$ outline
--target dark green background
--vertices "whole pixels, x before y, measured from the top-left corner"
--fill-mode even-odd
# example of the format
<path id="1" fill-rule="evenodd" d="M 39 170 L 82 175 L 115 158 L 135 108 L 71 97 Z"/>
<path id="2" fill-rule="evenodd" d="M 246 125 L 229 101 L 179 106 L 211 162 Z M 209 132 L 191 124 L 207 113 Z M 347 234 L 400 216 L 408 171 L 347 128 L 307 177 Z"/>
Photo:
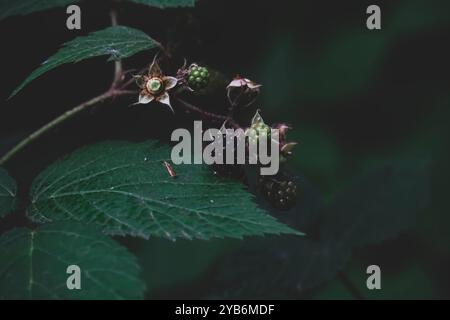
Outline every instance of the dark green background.
<path id="1" fill-rule="evenodd" d="M 142 30 L 163 43 L 170 43 L 175 51 L 170 70 L 175 71 L 185 57 L 205 64 L 224 73 L 229 78 L 241 74 L 263 84 L 263 92 L 258 104 L 267 122 L 287 122 L 293 126 L 288 138 L 300 142 L 290 163 L 292 172 L 306 178 L 326 202 L 331 201 L 339 190 L 361 172 L 393 157 L 412 158 L 429 158 L 433 160 L 433 206 L 421 213 L 413 228 L 390 240 L 357 250 L 345 269 L 346 275 L 365 297 L 376 299 L 425 299 L 450 297 L 450 253 L 449 214 L 445 187 L 447 163 L 444 145 L 448 131 L 445 121 L 449 114 L 450 3 L 446 1 L 314 1 L 200 0 L 195 10 L 154 10 L 126 3 L 120 7 L 119 22 Z M 2 79 L 0 113 L 0 153 L 4 152 L 28 133 L 49 120 L 108 87 L 113 65 L 104 63 L 101 58 L 58 69 L 34 82 L 11 101 L 5 101 L 14 88 L 40 63 L 56 51 L 61 43 L 109 24 L 106 1 L 82 3 L 82 31 L 69 31 L 65 28 L 66 10 L 59 9 L 24 17 L 8 19 L 0 24 Z M 121 99 L 100 106 L 70 121 L 35 143 L 9 163 L 7 168 L 18 181 L 22 196 L 26 195 L 29 183 L 38 172 L 60 156 L 82 145 L 105 139 L 122 139 L 139 140 L 151 137 L 167 138 L 171 129 L 187 123 L 158 106 L 131 109 L 127 107 L 132 101 Z M 125 243 L 140 257 L 149 291 L 148 298 L 207 297 L 222 256 L 237 245 L 238 241 L 218 240 L 207 242 L 126 239 Z M 286 295 L 274 290 L 272 298 L 354 298 L 338 278 L 310 290 Z M 380 264 L 383 274 L 381 291 L 368 291 L 365 287 L 365 270 L 368 264 Z M 382 8 L 382 30 L 368 31 L 365 26 L 367 5 L 376 3 Z M 153 54 L 143 53 L 129 60 L 126 65 L 131 68 L 139 68 L 151 60 Z M 10 217 L 0 222 L 0 229 L 4 230 L 17 223 L 26 224 L 20 217 Z M 242 119 L 249 118 L 253 110 L 243 111 Z M 222 110 L 208 100 L 207 108 Z"/>

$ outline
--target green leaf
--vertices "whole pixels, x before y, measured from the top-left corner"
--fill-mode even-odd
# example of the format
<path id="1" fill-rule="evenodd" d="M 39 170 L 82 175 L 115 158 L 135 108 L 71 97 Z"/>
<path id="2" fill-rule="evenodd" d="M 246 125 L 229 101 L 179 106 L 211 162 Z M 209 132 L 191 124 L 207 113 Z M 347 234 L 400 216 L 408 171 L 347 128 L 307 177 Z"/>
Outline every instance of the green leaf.
<path id="1" fill-rule="evenodd" d="M 4 168 L 0 168 L 0 218 L 5 216 L 11 212 L 14 208 L 16 200 L 17 187 L 14 179 L 10 177 Z"/>
<path id="2" fill-rule="evenodd" d="M 29 83 L 43 74 L 61 65 L 69 63 L 76 63 L 83 60 L 99 56 L 110 55 L 108 61 L 121 59 L 129 57 L 141 51 L 152 49 L 158 46 L 158 43 L 152 39 L 142 31 L 127 27 L 121 26 L 114 26 L 98 31 L 82 37 L 78 37 L 64 45 L 56 54 L 52 56 L 37 69 L 31 73 L 19 87 L 15 89 L 10 98 L 15 95 Z"/>
<path id="3" fill-rule="evenodd" d="M 352 181 L 349 186 L 339 193 L 327 209 L 326 221 L 323 225 L 322 234 L 323 238 L 331 242 L 338 242 L 351 247 L 359 247 L 383 241 L 393 237 L 410 227 L 416 220 L 417 214 L 431 206 L 431 183 L 430 162 L 422 159 L 397 159 L 389 161 L 382 165 L 363 174 Z"/>
<path id="4" fill-rule="evenodd" d="M 195 0 L 130 0 L 130 1 L 141 4 L 153 7 L 161 8 L 162 9 L 166 8 L 187 7 L 194 7 L 195 5 Z"/>
<path id="5" fill-rule="evenodd" d="M 0 237 L 0 299 L 135 299 L 143 297 L 144 286 L 138 276 L 140 271 L 135 258 L 123 247 L 105 235 L 94 226 L 86 226 L 71 221 L 45 225 L 33 230 L 24 228 L 11 230 Z M 66 282 L 68 277 L 67 268 L 71 265 L 77 265 L 81 271 L 81 290 L 68 290 Z"/>
<path id="6" fill-rule="evenodd" d="M 44 0 L 46 1 L 38 0 L 3 0 L 0 4 L 0 20 L 4 19 L 11 16 L 22 15 L 26 15 L 32 13 L 46 10 L 54 8 L 67 6 L 80 1 L 78 0 Z"/>
<path id="7" fill-rule="evenodd" d="M 81 1 L 79 0 L 44 0 L 46 1 L 38 0 L 2 0 L 0 4 L 0 21 L 10 16 L 25 15 L 36 12 L 43 11 L 60 7 L 64 7 Z M 136 3 L 163 9 L 166 8 L 189 7 L 195 7 L 195 0 L 128 0 Z"/>
<path id="8" fill-rule="evenodd" d="M 252 200 L 252 195 L 243 189 L 242 184 L 217 178 L 205 165 L 185 165 L 173 166 L 178 178 L 170 177 L 161 161 L 170 161 L 170 148 L 153 141 L 143 143 L 112 142 L 95 145 L 78 150 L 65 159 L 53 165 L 43 172 L 33 183 L 31 193 L 32 203 L 27 213 L 32 220 L 40 222 L 71 219 L 102 225 L 105 232 L 114 235 L 132 235 L 147 238 L 151 236 L 164 237 L 173 240 L 179 237 L 204 239 L 228 237 L 239 238 L 248 235 L 299 233 L 280 223 L 257 207 Z"/>

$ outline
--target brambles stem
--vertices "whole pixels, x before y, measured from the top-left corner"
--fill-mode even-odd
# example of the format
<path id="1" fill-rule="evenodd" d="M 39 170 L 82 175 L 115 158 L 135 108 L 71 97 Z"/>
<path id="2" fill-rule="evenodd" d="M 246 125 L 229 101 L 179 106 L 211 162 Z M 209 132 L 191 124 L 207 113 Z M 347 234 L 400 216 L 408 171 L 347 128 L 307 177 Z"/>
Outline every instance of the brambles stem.
<path id="1" fill-rule="evenodd" d="M 6 162 L 29 144 L 53 128 L 82 111 L 92 106 L 109 98 L 129 94 L 135 94 L 135 91 L 124 90 L 118 89 L 123 79 L 123 69 L 121 60 L 117 60 L 115 63 L 114 77 L 110 89 L 106 92 L 85 102 L 84 102 L 61 115 L 37 130 L 23 140 L 1 158 L 0 159 L 0 166 Z M 115 10 L 111 10 L 110 14 L 112 26 L 117 26 L 117 14 Z"/>
<path id="2" fill-rule="evenodd" d="M 116 87 L 118 83 L 122 80 L 123 75 L 123 71 L 122 62 L 120 59 L 115 61 L 115 67 L 114 78 L 112 84 L 112 88 Z M 117 13 L 115 10 L 111 10 L 110 12 L 111 24 L 113 26 L 117 26 L 118 24 L 117 17 Z"/>
<path id="3" fill-rule="evenodd" d="M 227 123 L 236 129 L 240 128 L 239 124 L 232 118 L 228 116 L 213 113 L 205 111 L 204 110 L 185 101 L 179 98 L 177 98 L 177 100 L 184 108 L 189 110 L 194 111 L 202 115 L 206 118 L 224 122 L 226 121 Z"/>
<path id="4" fill-rule="evenodd" d="M 37 139 L 50 130 L 54 128 L 58 125 L 79 113 L 94 105 L 103 101 L 109 98 L 129 94 L 135 94 L 135 91 L 126 91 L 108 90 L 108 91 L 81 104 L 68 111 L 51 121 L 34 132 L 27 137 L 23 140 L 7 153 L 0 159 L 0 165 L 2 165 L 10 159 L 16 154 L 32 142 Z"/>
<path id="5" fill-rule="evenodd" d="M 14 147 L 1 158 L 0 159 L 0 165 L 2 165 L 23 149 L 28 145 L 55 127 L 90 107 L 107 99 L 123 95 L 132 94 L 137 94 L 137 92 L 125 89 L 135 80 L 133 78 L 125 82 L 122 62 L 120 59 L 115 61 L 114 76 L 109 90 L 102 94 L 89 100 L 84 102 L 49 122 L 31 134 Z M 240 127 L 238 123 L 230 116 L 221 115 L 205 111 L 183 100 L 178 98 L 178 101 L 185 109 L 197 112 L 206 118 L 227 123 L 236 129 Z M 110 12 L 111 26 L 118 26 L 117 13 L 113 8 Z M 170 56 L 165 49 L 159 42 L 157 45 L 166 56 Z"/>

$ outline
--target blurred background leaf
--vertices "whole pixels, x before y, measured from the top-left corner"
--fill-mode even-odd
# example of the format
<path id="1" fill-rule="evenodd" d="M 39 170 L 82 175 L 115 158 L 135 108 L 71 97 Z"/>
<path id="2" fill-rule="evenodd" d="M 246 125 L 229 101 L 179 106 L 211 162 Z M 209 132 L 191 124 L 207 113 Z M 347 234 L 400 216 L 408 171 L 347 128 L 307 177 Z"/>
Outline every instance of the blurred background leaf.
<path id="1" fill-rule="evenodd" d="M 152 239 L 148 241 L 139 240 L 133 241 L 133 245 L 136 247 L 135 252 L 140 264 L 145 271 L 144 278 L 147 288 L 147 298 L 157 299 L 166 298 L 197 298 L 199 293 L 194 290 L 200 281 L 202 284 L 204 277 L 208 278 L 208 270 L 214 267 L 221 256 L 231 251 L 237 246 L 240 241 L 236 240 L 212 240 L 208 241 L 194 240 L 179 240 L 174 242 L 163 239 Z"/>
<path id="2" fill-rule="evenodd" d="M 395 159 L 356 178 L 349 186 L 338 193 L 327 208 L 321 230 L 323 239 L 329 242 L 338 243 L 351 248 L 364 246 L 376 243 L 397 235 L 408 228 L 416 222 L 417 215 L 431 206 L 431 161 L 419 159 Z"/>

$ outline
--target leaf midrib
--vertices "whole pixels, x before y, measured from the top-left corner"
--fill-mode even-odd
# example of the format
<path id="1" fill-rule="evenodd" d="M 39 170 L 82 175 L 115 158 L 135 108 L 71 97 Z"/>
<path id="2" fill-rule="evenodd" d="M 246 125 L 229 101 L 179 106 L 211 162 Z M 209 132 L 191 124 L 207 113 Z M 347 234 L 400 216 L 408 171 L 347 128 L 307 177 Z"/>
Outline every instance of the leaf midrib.
<path id="1" fill-rule="evenodd" d="M 202 214 L 207 216 L 211 216 L 220 218 L 227 219 L 241 223 L 244 222 L 262 226 L 269 226 L 262 223 L 258 223 L 254 220 L 240 219 L 236 217 L 228 215 L 223 215 L 212 212 L 209 212 L 191 208 L 183 207 L 173 204 L 172 204 L 159 200 L 137 195 L 129 192 L 114 190 L 99 189 L 97 190 L 92 190 L 75 193 L 70 193 L 65 196 L 82 196 L 86 194 L 105 193 L 114 193 L 138 199 L 139 200 L 143 200 L 151 202 L 165 206 L 169 208 L 175 208 L 180 210 L 184 210 L 194 214 Z M 56 201 L 55 198 L 63 197 L 60 195 L 57 197 L 50 198 L 48 199 Z"/>
<path id="2" fill-rule="evenodd" d="M 7 188 L 6 186 L 0 183 L 0 187 L 5 191 L 7 192 L 5 193 L 0 193 L 0 196 L 9 197 L 15 197 L 15 194 L 12 189 Z"/>

